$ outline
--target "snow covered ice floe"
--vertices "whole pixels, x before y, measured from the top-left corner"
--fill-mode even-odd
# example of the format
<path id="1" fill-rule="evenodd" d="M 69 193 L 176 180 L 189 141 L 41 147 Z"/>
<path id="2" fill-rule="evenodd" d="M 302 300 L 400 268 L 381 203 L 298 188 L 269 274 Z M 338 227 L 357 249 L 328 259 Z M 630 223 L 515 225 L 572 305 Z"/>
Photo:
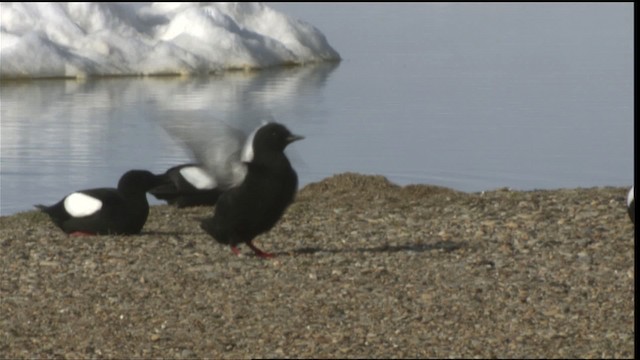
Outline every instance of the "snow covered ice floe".
<path id="1" fill-rule="evenodd" d="M 252 69 L 276 66 L 340 60 L 338 52 L 331 47 L 323 34 L 310 24 L 290 17 L 260 3 L 55 3 L 2 2 L 0 6 L 0 78 L 74 77 L 128 75 L 192 74 L 216 72 L 233 69 Z"/>

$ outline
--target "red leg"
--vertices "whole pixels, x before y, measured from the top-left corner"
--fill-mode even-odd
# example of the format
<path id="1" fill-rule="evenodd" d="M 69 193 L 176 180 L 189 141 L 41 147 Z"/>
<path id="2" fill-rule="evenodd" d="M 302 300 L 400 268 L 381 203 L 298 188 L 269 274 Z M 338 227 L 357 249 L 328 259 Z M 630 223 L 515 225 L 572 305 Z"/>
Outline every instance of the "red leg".
<path id="1" fill-rule="evenodd" d="M 231 245 L 231 249 L 234 254 L 239 255 L 240 255 L 240 251 L 239 250 L 235 245 Z"/>
<path id="2" fill-rule="evenodd" d="M 251 241 L 250 241 L 246 243 L 256 254 L 258 256 L 262 258 L 273 258 L 274 256 L 273 254 L 265 252 L 261 250 L 254 245 L 253 245 Z"/>

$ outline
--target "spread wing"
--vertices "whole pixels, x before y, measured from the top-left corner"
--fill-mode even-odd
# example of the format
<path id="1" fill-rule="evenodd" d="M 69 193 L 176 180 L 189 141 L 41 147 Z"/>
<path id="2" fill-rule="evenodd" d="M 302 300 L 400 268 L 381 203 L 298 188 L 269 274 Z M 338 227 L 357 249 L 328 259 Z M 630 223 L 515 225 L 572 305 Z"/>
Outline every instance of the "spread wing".
<path id="1" fill-rule="evenodd" d="M 247 132 L 203 113 L 193 112 L 188 114 L 182 113 L 176 114 L 171 122 L 166 121 L 162 122 L 162 126 L 167 132 L 190 152 L 194 161 L 198 163 L 216 182 L 221 190 L 225 190 L 237 186 L 243 181 L 247 171 L 246 164 L 243 163 L 242 158 L 246 142 L 250 137 Z"/>

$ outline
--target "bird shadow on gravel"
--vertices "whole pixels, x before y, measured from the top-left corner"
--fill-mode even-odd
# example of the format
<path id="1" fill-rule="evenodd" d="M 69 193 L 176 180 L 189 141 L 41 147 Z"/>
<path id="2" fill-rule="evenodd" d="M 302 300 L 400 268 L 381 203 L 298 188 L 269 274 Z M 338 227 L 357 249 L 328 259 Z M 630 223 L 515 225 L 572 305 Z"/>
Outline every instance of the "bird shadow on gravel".
<path id="1" fill-rule="evenodd" d="M 151 231 L 145 231 L 140 233 L 140 235 L 155 236 L 165 237 L 166 236 L 172 236 L 181 239 L 189 237 L 199 236 L 203 234 L 196 232 L 173 231 L 161 231 L 153 230 Z"/>
<path id="2" fill-rule="evenodd" d="M 277 252 L 273 254 L 276 256 L 285 256 L 308 255 L 320 253 L 336 254 L 337 253 L 391 253 L 408 251 L 419 252 L 423 252 L 437 250 L 441 250 L 447 252 L 451 252 L 459 249 L 465 246 L 464 242 L 446 241 L 438 241 L 434 243 L 425 243 L 398 245 L 383 245 L 375 247 L 363 247 L 351 249 L 324 249 L 320 247 L 304 247 L 285 252 Z"/>

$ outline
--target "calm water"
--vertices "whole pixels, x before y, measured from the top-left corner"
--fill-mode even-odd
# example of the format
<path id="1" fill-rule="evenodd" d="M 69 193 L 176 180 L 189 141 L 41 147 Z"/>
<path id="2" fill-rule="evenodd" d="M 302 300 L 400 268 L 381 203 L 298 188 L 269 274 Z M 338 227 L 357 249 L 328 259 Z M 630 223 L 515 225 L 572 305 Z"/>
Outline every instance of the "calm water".
<path id="1" fill-rule="evenodd" d="M 429 183 L 471 192 L 506 186 L 518 189 L 606 186 L 625 186 L 633 184 L 633 4 L 488 4 L 403 4 L 273 4 L 277 8 L 309 22 L 320 28 L 345 60 L 338 64 L 200 78 L 134 78 L 89 80 L 85 82 L 50 80 L 3 84 L 1 90 L 0 216 L 31 209 L 34 203 L 52 204 L 71 191 L 93 187 L 114 186 L 122 173 L 131 168 L 144 168 L 157 172 L 189 160 L 188 154 L 170 134 L 175 127 L 197 129 L 213 117 L 248 130 L 264 119 L 279 120 L 307 139 L 292 145 L 288 152 L 301 177 L 301 185 L 346 171 L 385 175 L 398 184 Z"/>

